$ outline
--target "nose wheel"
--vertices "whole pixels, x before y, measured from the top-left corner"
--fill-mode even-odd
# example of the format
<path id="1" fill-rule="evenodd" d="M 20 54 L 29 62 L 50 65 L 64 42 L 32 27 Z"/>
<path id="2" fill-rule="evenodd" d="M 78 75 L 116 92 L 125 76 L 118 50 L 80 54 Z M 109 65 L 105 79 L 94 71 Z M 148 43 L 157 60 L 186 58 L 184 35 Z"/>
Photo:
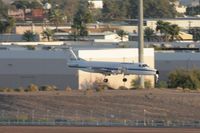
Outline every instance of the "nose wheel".
<path id="1" fill-rule="evenodd" d="M 155 83 L 158 83 L 159 79 L 159 75 L 157 73 L 155 76 Z"/>

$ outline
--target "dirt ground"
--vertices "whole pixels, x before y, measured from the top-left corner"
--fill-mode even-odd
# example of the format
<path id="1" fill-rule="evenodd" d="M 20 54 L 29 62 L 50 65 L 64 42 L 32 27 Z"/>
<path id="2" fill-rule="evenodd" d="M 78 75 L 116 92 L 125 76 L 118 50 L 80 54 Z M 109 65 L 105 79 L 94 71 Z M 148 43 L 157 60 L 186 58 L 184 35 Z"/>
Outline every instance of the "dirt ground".
<path id="1" fill-rule="evenodd" d="M 183 129 L 175 128 L 177 129 L 167 128 L 130 128 L 116 128 L 98 127 L 99 128 L 95 127 L 0 127 L 0 133 L 199 133 L 200 131 L 200 129 Z"/>
<path id="2" fill-rule="evenodd" d="M 101 92 L 85 91 L 70 91 L 48 92 L 18 93 L 0 93 L 0 117 L 3 119 L 46 119 L 50 120 L 69 119 L 82 119 L 99 120 L 109 120 L 113 121 L 122 120 L 144 120 L 144 116 L 147 121 L 150 120 L 180 120 L 178 121 L 200 120 L 200 92 L 184 92 L 180 90 L 154 89 L 148 90 L 125 90 L 111 91 L 109 90 Z"/>

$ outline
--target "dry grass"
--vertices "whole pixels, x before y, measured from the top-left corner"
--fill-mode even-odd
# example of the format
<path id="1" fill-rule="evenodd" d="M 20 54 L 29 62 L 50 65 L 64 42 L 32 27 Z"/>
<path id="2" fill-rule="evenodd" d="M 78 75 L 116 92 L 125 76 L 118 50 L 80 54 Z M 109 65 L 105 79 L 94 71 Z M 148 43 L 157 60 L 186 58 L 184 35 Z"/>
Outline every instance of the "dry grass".
<path id="1" fill-rule="evenodd" d="M 128 128 L 116 127 L 112 128 L 106 127 L 69 127 L 0 127 L 0 132 L 3 133 L 199 133 L 199 129 L 183 129 L 175 128 L 177 129 L 169 128 L 163 128 L 165 129 L 157 128 Z"/>
<path id="2" fill-rule="evenodd" d="M 24 92 L 19 93 L 15 92 L 4 93 L 0 93 L 0 109 L 5 111 L 5 117 L 13 118 L 17 116 L 17 111 L 24 114 L 30 118 L 33 110 L 35 111 L 35 119 L 45 119 L 48 111 L 48 115 L 49 119 L 58 119 L 62 118 L 69 119 L 89 119 L 91 118 L 97 120 L 125 120 L 143 120 L 144 116 L 144 110 L 146 110 L 146 118 L 150 120 L 152 119 L 173 120 L 200 120 L 200 112 L 199 114 L 200 106 L 200 93 L 196 92 L 186 92 L 174 90 L 168 90 L 164 89 L 160 90 L 156 89 L 150 89 L 148 90 L 111 90 L 104 91 L 100 93 L 93 91 L 94 92 L 80 91 L 75 91 L 71 90 L 70 93 L 66 93 L 66 91 L 44 92 L 37 92 L 33 93 L 29 92 L 28 93 Z"/>

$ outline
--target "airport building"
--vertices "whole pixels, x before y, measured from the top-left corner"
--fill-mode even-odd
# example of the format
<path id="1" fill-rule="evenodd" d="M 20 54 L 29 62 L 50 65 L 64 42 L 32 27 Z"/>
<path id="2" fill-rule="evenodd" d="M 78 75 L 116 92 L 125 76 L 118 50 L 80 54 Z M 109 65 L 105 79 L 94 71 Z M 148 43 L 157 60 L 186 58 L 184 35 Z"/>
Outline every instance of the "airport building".
<path id="1" fill-rule="evenodd" d="M 69 51 L 65 49 L 60 48 L 52 50 L 46 50 L 38 48 L 34 50 L 28 50 L 21 46 L 19 47 L 12 46 L 12 47 L 5 49 L 0 49 L 0 88 L 9 87 L 11 88 L 26 87 L 31 84 L 35 84 L 39 86 L 50 85 L 54 85 L 61 89 L 65 89 L 66 87 L 70 87 L 74 89 L 85 89 L 92 83 L 97 80 L 103 80 L 104 76 L 100 74 L 93 74 L 70 68 L 67 65 L 67 63 L 71 57 L 71 55 Z M 129 62 L 138 62 L 138 49 L 134 48 L 110 48 L 104 49 L 100 48 L 80 49 L 74 48 L 75 52 L 82 58 L 86 60 L 98 61 Z M 136 76 L 131 75 L 126 77 L 128 80 L 127 84 L 122 82 L 123 75 L 115 75 L 108 77 L 109 81 L 109 85 L 115 88 L 122 86 L 131 87 L 131 82 Z M 150 48 L 144 50 L 145 57 L 145 61 L 149 66 L 154 67 L 154 49 Z M 147 76 L 148 79 L 154 82 L 154 76 Z"/>
<path id="2" fill-rule="evenodd" d="M 195 52 L 177 52 L 171 51 L 165 52 L 161 51 L 163 52 L 155 52 L 155 66 L 160 72 L 160 74 L 159 79 L 162 80 L 166 81 L 170 72 L 174 71 L 178 69 L 187 69 L 185 70 L 196 69 L 194 68 L 199 69 L 200 67 L 200 54 L 199 52 L 193 53 Z"/>

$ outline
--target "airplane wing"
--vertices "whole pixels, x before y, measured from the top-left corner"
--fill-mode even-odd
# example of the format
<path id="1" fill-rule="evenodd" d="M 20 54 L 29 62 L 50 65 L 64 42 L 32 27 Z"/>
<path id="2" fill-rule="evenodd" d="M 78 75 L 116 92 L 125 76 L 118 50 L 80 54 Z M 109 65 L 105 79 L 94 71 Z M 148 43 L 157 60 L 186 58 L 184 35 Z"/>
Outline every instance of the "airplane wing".
<path id="1" fill-rule="evenodd" d="M 106 75 L 111 75 L 111 74 L 115 75 L 122 74 L 126 71 L 125 70 L 124 68 L 100 68 L 99 68 L 94 67 L 90 69 L 93 69 L 95 72 L 100 73 Z"/>

